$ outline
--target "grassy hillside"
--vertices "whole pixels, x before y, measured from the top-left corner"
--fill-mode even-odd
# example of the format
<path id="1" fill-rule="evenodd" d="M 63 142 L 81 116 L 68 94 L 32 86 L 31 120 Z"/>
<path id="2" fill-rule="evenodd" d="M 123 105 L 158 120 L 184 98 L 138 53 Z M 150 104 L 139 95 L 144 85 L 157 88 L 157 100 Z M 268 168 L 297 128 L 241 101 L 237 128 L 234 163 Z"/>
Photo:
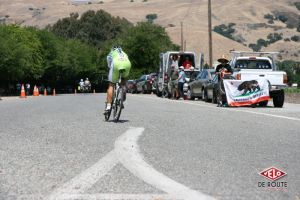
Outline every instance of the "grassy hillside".
<path id="1" fill-rule="evenodd" d="M 73 12 L 77 12 L 80 14 L 88 10 L 96 10 L 103 9 L 115 16 L 125 17 L 132 22 L 145 21 L 146 14 L 157 14 L 157 18 L 154 22 L 164 26 L 174 42 L 180 44 L 180 22 L 183 21 L 184 25 L 184 33 L 187 50 L 205 53 L 207 60 L 208 50 L 207 19 L 207 0 L 104 0 L 100 1 L 96 0 L 90 0 L 91 4 L 83 5 L 74 5 L 71 0 L 53 0 L 49 1 L 39 0 L 1 0 L 0 11 L 0 17 L 6 17 L 6 21 L 11 23 L 16 22 L 20 24 L 25 25 L 44 27 L 48 24 L 53 24 L 60 18 L 66 17 Z M 290 41 L 283 41 L 295 35 L 300 36 L 300 32 L 297 32 L 296 28 L 287 28 L 287 24 L 294 24 L 296 27 L 299 20 L 300 12 L 293 3 L 296 1 L 286 0 L 214 0 L 212 1 L 213 17 L 212 22 L 214 27 L 222 24 L 227 25 L 234 22 L 232 37 L 239 42 L 230 39 L 216 33 L 213 34 L 213 56 L 215 61 L 222 53 L 228 53 L 230 49 L 241 50 L 251 50 L 248 45 L 255 42 L 259 39 L 267 40 L 267 36 L 271 33 L 275 33 L 282 34 L 282 40 L 270 44 L 266 47 L 262 47 L 262 50 L 282 52 L 282 59 L 287 59 L 300 60 L 300 42 Z M 279 20 L 274 20 L 271 25 L 265 17 L 266 14 L 288 17 L 288 21 L 284 23 Z"/>

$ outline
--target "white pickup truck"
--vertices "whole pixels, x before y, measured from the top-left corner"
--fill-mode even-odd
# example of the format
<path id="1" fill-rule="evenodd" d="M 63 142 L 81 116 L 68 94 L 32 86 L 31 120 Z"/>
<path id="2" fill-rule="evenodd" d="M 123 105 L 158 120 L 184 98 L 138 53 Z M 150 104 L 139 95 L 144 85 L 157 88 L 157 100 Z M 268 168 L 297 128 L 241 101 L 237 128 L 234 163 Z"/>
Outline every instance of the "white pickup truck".
<path id="1" fill-rule="evenodd" d="M 270 96 L 273 100 L 274 107 L 282 107 L 284 103 L 284 89 L 287 85 L 287 81 L 288 81 L 286 72 L 282 71 L 278 71 L 275 61 L 275 58 L 278 54 L 278 52 L 246 52 L 232 51 L 232 58 L 230 62 L 231 66 L 234 70 L 233 76 L 238 80 L 246 81 L 253 80 L 260 78 L 264 78 L 268 80 L 269 84 L 269 90 Z M 267 106 L 268 102 L 269 101 L 265 101 L 260 103 L 261 106 Z"/>

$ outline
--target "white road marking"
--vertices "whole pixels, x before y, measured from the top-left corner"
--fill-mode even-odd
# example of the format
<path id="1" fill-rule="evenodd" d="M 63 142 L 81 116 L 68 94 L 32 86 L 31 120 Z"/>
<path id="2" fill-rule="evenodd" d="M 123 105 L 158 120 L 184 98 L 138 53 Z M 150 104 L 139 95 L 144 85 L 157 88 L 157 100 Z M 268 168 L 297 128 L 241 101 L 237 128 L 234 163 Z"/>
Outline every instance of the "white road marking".
<path id="1" fill-rule="evenodd" d="M 156 100 L 158 99 L 172 102 L 177 103 L 187 104 L 194 105 L 202 107 L 204 107 L 221 110 L 226 111 L 239 112 L 243 112 L 252 114 L 261 115 L 277 118 L 285 119 L 295 121 L 300 121 L 300 118 L 292 117 L 287 117 L 287 116 L 271 114 L 260 112 L 251 111 L 247 110 L 243 110 L 236 108 L 223 108 L 214 106 L 204 105 L 196 103 L 184 101 L 175 101 L 177 100 L 172 101 L 168 99 L 157 98 L 141 96 L 139 95 L 134 95 L 136 96 L 147 99 Z"/>
<path id="2" fill-rule="evenodd" d="M 140 179 L 153 186 L 177 198 L 181 199 L 192 200 L 213 199 L 213 198 L 200 192 L 191 189 L 173 180 L 161 173 L 155 170 L 154 168 L 144 161 L 143 157 L 140 154 L 139 148 L 137 144 L 138 138 L 141 136 L 144 129 L 140 128 L 138 129 L 128 131 L 117 139 L 115 143 L 115 151 L 117 156 L 119 160 L 123 165 L 126 168 L 134 175 Z"/>
<path id="3" fill-rule="evenodd" d="M 108 173 L 117 163 L 121 163 L 126 168 L 134 175 L 145 182 L 167 193 L 167 196 L 159 195 L 159 196 L 167 197 L 173 200 L 212 200 L 213 198 L 198 191 L 193 190 L 167 177 L 154 169 L 149 164 L 145 162 L 143 158 L 140 154 L 139 148 L 137 144 L 138 139 L 142 134 L 145 128 L 130 128 L 116 140 L 114 149 L 95 164 L 57 189 L 48 197 L 46 199 L 52 200 L 81 199 L 99 199 L 98 197 L 104 198 L 101 195 L 108 198 L 103 199 L 117 199 L 118 195 L 112 198 L 112 195 L 105 196 L 105 194 L 82 194 L 87 190 L 92 187 L 95 183 Z M 143 200 L 148 199 L 149 196 L 152 197 L 152 193 L 148 196 L 144 196 Z M 128 197 L 134 197 L 134 194 L 128 194 Z"/>
<path id="4" fill-rule="evenodd" d="M 112 151 L 107 154 L 95 164 L 83 172 L 66 183 L 59 188 L 54 191 L 47 199 L 52 200 L 65 199 L 65 195 L 71 194 L 75 198 L 76 195 L 82 193 L 93 186 L 97 181 L 108 173 L 118 162 L 118 161 L 115 156 L 115 153 L 116 152 Z"/>
<path id="5" fill-rule="evenodd" d="M 171 195 L 165 194 L 124 194 L 104 193 L 97 193 L 95 194 L 63 194 L 60 198 L 60 199 L 67 200 L 185 200 L 181 198 L 177 198 Z M 23 200 L 42 199 L 42 195 L 20 195 L 17 200 Z"/>

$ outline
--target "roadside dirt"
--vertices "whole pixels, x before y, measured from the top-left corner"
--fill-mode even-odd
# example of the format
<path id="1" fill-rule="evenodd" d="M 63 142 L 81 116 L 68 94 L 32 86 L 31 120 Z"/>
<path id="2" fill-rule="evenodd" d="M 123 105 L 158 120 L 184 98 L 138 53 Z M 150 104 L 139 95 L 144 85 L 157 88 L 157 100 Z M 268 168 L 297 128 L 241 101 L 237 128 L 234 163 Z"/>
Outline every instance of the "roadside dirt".
<path id="1" fill-rule="evenodd" d="M 300 104 L 300 93 L 286 93 L 285 96 L 285 102 L 291 103 L 295 103 Z"/>

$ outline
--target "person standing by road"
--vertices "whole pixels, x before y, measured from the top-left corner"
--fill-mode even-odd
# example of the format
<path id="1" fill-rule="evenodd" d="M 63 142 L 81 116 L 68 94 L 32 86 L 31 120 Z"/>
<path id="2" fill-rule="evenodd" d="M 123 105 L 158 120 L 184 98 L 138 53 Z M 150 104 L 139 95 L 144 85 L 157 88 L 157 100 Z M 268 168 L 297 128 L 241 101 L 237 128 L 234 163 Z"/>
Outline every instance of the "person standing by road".
<path id="1" fill-rule="evenodd" d="M 221 89 L 222 85 L 221 80 L 221 73 L 224 69 L 226 72 L 233 73 L 233 71 L 231 67 L 228 63 L 229 61 L 224 54 L 223 54 L 221 58 L 218 59 L 218 63 L 219 61 L 220 63 L 216 68 L 215 74 L 218 76 L 218 88 L 217 92 L 218 102 L 218 107 L 226 106 L 222 104 L 224 103 L 223 102 L 222 97 L 224 94 Z"/>
<path id="2" fill-rule="evenodd" d="M 184 71 L 184 67 L 182 66 L 179 67 L 180 70 L 178 80 L 178 87 L 180 95 L 180 100 L 182 100 L 184 95 L 183 92 L 183 87 L 185 80 L 186 76 Z"/>
<path id="3" fill-rule="evenodd" d="M 177 71 L 178 71 L 178 66 L 179 68 L 178 63 L 178 56 L 179 55 L 175 54 L 171 56 L 172 61 L 171 64 L 171 68 Z"/>
<path id="4" fill-rule="evenodd" d="M 26 95 L 28 96 L 30 93 L 30 84 L 28 82 L 26 85 Z"/>
<path id="5" fill-rule="evenodd" d="M 179 78 L 178 70 L 176 70 L 174 66 L 172 66 L 171 75 L 171 89 L 172 99 L 178 99 L 178 76 Z"/>

